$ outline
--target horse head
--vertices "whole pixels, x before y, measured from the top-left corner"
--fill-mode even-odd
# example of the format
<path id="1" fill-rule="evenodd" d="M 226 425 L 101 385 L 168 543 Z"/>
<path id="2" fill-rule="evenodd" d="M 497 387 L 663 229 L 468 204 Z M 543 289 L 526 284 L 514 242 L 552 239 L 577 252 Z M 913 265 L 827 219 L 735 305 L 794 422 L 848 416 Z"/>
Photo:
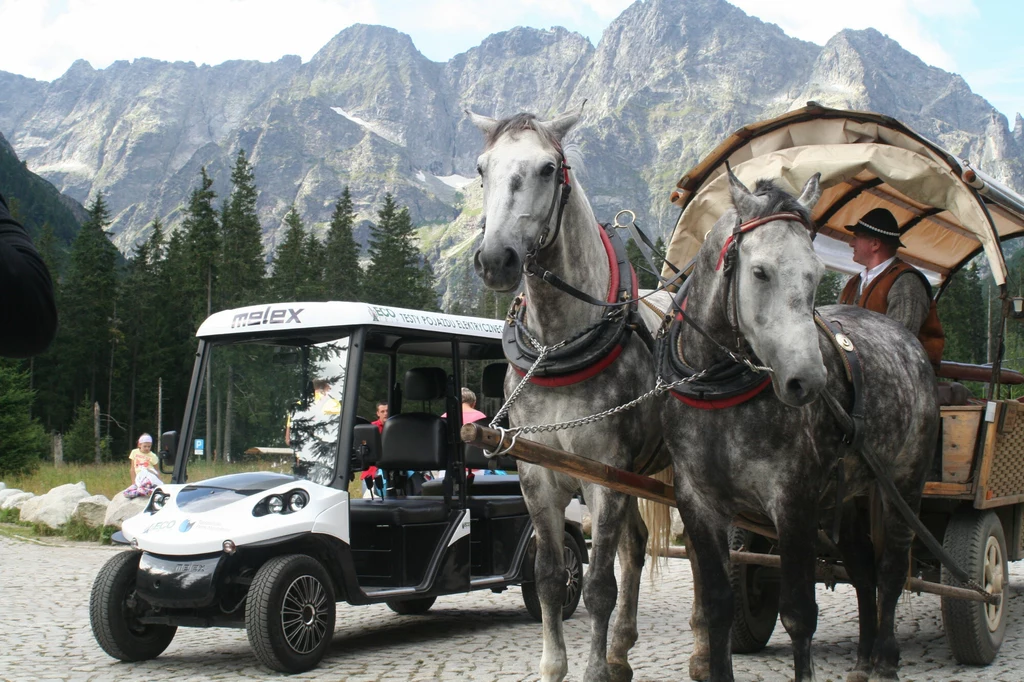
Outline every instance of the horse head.
<path id="1" fill-rule="evenodd" d="M 482 243 L 474 256 L 474 268 L 488 288 L 499 291 L 515 290 L 521 280 L 523 263 L 527 256 L 550 244 L 563 182 L 565 169 L 561 142 L 565 135 L 579 120 L 579 112 L 564 114 L 549 121 L 541 121 L 531 114 L 520 114 L 501 121 L 466 111 L 472 121 L 485 135 L 485 149 L 478 159 L 477 169 L 483 182 L 484 232 Z"/>
<path id="2" fill-rule="evenodd" d="M 813 316 L 815 291 L 824 272 L 824 265 L 813 249 L 810 212 L 821 195 L 818 174 L 808 179 L 799 198 L 795 198 L 769 180 L 759 180 L 752 192 L 729 170 L 730 193 L 738 224 L 758 227 L 742 234 L 732 268 L 735 323 L 757 356 L 773 370 L 773 385 L 779 399 L 790 406 L 801 406 L 814 401 L 827 379 Z"/>

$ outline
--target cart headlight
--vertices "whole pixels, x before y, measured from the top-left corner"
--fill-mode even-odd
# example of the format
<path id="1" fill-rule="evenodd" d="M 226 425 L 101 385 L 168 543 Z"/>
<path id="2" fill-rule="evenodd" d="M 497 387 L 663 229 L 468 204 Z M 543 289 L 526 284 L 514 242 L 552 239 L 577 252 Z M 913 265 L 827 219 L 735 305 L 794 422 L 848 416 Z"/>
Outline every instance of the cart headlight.
<path id="1" fill-rule="evenodd" d="M 160 490 L 158 490 L 153 493 L 151 503 L 151 511 L 155 513 L 163 508 L 168 500 L 169 496 Z"/>
<path id="2" fill-rule="evenodd" d="M 302 492 L 293 492 L 289 497 L 289 509 L 294 512 L 302 509 L 307 505 L 308 501 L 306 495 Z"/>
<path id="3" fill-rule="evenodd" d="M 274 495 L 267 499 L 267 508 L 270 513 L 281 514 L 285 508 L 284 500 L 280 496 Z"/>

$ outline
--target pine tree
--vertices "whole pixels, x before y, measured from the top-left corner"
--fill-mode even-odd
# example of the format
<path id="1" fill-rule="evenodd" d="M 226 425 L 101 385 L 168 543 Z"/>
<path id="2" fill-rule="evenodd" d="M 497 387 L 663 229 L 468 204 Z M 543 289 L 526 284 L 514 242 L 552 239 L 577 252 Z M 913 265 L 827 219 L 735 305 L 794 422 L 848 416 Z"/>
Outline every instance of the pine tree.
<path id="1" fill-rule="evenodd" d="M 46 452 L 46 436 L 40 423 L 31 417 L 33 394 L 29 387 L 28 375 L 21 370 L 17 362 L 0 358 L 0 445 L 0 477 L 11 474 L 21 474 L 30 473 L 35 469 Z"/>
<path id="2" fill-rule="evenodd" d="M 335 205 L 326 241 L 326 251 L 324 263 L 325 292 L 327 300 L 352 301 L 360 300 L 363 273 L 358 263 L 359 251 L 353 235 L 353 229 L 355 214 L 349 189 L 347 185 Z"/>
<path id="3" fill-rule="evenodd" d="M 212 313 L 217 273 L 217 262 L 220 258 L 220 227 L 213 202 L 217 195 L 212 191 L 213 181 L 203 166 L 200 175 L 200 184 L 191 193 L 182 226 L 186 248 L 188 253 L 186 289 L 182 292 L 192 303 L 192 318 L 196 327 Z"/>
<path id="4" fill-rule="evenodd" d="M 316 273 L 321 263 L 310 259 L 321 257 L 314 251 L 319 243 L 312 235 L 308 235 L 300 216 L 293 204 L 285 218 L 286 231 L 284 239 L 278 247 L 273 262 L 273 271 L 268 284 L 272 298 L 281 301 L 309 300 L 318 295 L 319 278 Z"/>
<path id="5" fill-rule="evenodd" d="M 943 326 L 946 341 L 942 356 L 946 360 L 970 363 L 986 363 L 986 335 L 987 315 L 983 284 L 975 262 L 954 276 L 939 299 L 938 314 Z"/>
<path id="6" fill-rule="evenodd" d="M 841 274 L 827 269 L 816 290 L 814 300 L 815 306 L 819 307 L 829 305 L 836 304 L 844 286 L 848 278 Z"/>
<path id="7" fill-rule="evenodd" d="M 220 272 L 221 276 L 221 308 L 231 308 L 259 302 L 264 296 L 264 283 L 265 263 L 262 244 L 262 233 L 256 207 L 258 194 L 252 169 L 243 150 L 239 150 L 231 176 L 232 192 L 223 212 Z"/>
<path id="8" fill-rule="evenodd" d="M 437 310 L 437 298 L 433 288 L 433 271 L 415 246 L 412 222 L 407 208 L 398 209 L 391 195 L 387 194 L 378 215 L 377 223 L 370 228 L 370 264 L 364 279 L 365 283 L 363 298 L 368 302 L 412 308 Z"/>
<path id="9" fill-rule="evenodd" d="M 118 255 L 105 230 L 111 220 L 102 192 L 98 194 L 88 209 L 88 217 L 72 245 L 68 266 L 59 306 L 62 312 L 61 326 L 55 346 L 62 378 L 64 398 L 55 396 L 60 412 L 56 424 L 62 426 L 68 422 L 73 405 L 67 397 L 85 395 L 91 401 L 106 400 L 109 376 L 108 371 L 114 338 L 117 285 L 116 266 Z"/>

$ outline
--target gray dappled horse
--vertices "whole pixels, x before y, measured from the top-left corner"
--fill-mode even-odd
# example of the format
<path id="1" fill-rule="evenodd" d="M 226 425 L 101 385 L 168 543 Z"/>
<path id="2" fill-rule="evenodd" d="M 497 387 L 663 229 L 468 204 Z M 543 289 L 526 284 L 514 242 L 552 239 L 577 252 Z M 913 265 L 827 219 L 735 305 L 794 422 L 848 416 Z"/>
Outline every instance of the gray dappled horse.
<path id="1" fill-rule="evenodd" d="M 520 285 L 525 260 L 533 259 L 583 293 L 607 301 L 612 268 L 595 216 L 573 174 L 565 167 L 561 141 L 580 116 L 568 113 L 545 123 L 526 113 L 501 121 L 467 112 L 487 139 L 477 165 L 484 187 L 484 235 L 473 262 L 487 288 L 510 292 Z M 591 617 L 591 645 L 585 679 L 591 682 L 632 679 L 627 653 L 637 639 L 636 619 L 637 603 L 648 533 L 635 498 L 528 463 L 519 463 L 522 488 L 536 533 L 535 581 L 542 608 L 543 648 L 540 664 L 541 679 L 547 682 L 562 680 L 568 672 L 561 613 L 566 580 L 563 553 L 564 511 L 572 496 L 582 488 L 591 515 L 593 544 L 582 594 Z M 601 372 L 576 384 L 561 386 L 527 385 L 510 409 L 511 425 L 548 424 L 587 416 L 630 401 L 654 386 L 653 356 L 636 334 L 631 334 L 619 356 Z M 631 469 L 639 462 L 661 460 L 654 470 L 668 468 L 668 456 L 661 444 L 659 414 L 652 400 L 633 409 L 582 427 L 529 435 L 537 441 L 617 467 Z M 525 326 L 542 344 L 551 345 L 570 338 L 602 319 L 605 309 L 559 291 L 537 277 L 525 278 Z M 510 367 L 504 384 L 507 397 L 520 382 L 520 376 Z M 566 181 L 574 186 L 562 211 L 554 208 Z M 620 558 L 622 590 L 617 588 L 613 564 L 617 549 Z M 641 306 L 648 329 L 656 328 L 659 318 Z M 668 507 L 657 505 L 664 519 L 652 525 L 667 528 Z M 618 599 L 618 612 L 608 645 L 609 620 Z M 560 231 L 555 224 L 562 213 Z"/>
<path id="2" fill-rule="evenodd" d="M 730 641 L 734 597 L 727 574 L 729 526 L 738 513 L 765 515 L 777 529 L 781 569 L 780 615 L 793 644 L 796 680 L 813 679 L 811 640 L 816 627 L 815 578 L 816 544 L 820 519 L 827 520 L 836 501 L 834 466 L 845 462 L 845 499 L 858 498 L 843 514 L 838 550 L 857 592 L 860 620 L 858 660 L 847 680 L 895 679 L 900 655 L 894 634 L 894 612 L 907 575 L 912 531 L 882 495 L 884 542 L 877 564 L 867 528 L 864 498 L 873 480 L 863 461 L 845 441 L 836 417 L 826 408 L 821 391 L 829 391 L 849 412 L 852 396 L 838 351 L 812 320 L 813 298 L 824 267 L 811 247 L 810 212 L 820 195 L 817 175 L 808 180 L 798 200 L 764 179 L 751 192 L 729 171 L 732 206 L 713 227 L 698 255 L 687 296 L 686 313 L 716 341 L 732 347 L 734 310 L 738 328 L 758 360 L 772 369 L 772 387 L 746 402 L 726 409 L 695 409 L 671 398 L 662 404 L 666 440 L 673 455 L 678 506 L 687 529 L 697 597 L 691 622 L 696 642 L 690 670 L 693 679 L 733 680 Z M 819 309 L 822 317 L 837 324 L 855 344 L 863 369 L 865 422 L 863 448 L 870 448 L 884 464 L 901 495 L 916 513 L 940 426 L 934 375 L 921 344 L 903 327 L 885 317 L 853 306 L 829 306 Z M 797 215 L 772 220 L 743 235 L 732 265 L 735 281 L 730 294 L 730 276 L 716 267 L 735 225 L 782 212 Z M 685 324 L 680 333 L 685 361 L 693 368 L 708 367 L 716 357 L 715 345 Z"/>

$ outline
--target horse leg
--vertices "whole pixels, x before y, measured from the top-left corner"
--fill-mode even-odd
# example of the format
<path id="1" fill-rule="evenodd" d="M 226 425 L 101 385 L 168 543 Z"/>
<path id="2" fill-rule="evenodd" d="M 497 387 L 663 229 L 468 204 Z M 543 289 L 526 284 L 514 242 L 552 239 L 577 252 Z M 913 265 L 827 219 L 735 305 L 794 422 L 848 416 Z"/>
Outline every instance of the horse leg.
<path id="1" fill-rule="evenodd" d="M 541 682 L 561 682 L 569 672 L 563 630 L 562 608 L 566 589 L 564 547 L 564 510 L 569 500 L 569 495 L 560 491 L 555 483 L 548 481 L 539 483 L 524 470 L 529 466 L 524 464 L 521 468 L 521 476 L 524 483 L 523 490 L 535 531 L 536 555 L 534 570 L 534 578 L 541 607 L 543 636 L 543 647 L 540 665 Z"/>
<path id="2" fill-rule="evenodd" d="M 707 678 L 714 682 L 732 682 L 734 678 L 731 657 L 731 631 L 734 609 L 734 597 L 727 570 L 728 552 L 728 529 L 731 519 L 695 507 L 676 496 L 687 531 L 688 539 L 687 549 L 691 554 L 691 564 L 694 570 L 695 592 L 694 612 L 691 618 L 691 628 L 694 632 L 695 650 L 690 660 L 691 678 L 701 679 L 695 676 L 695 659 L 700 651 L 700 629 L 706 633 L 705 647 L 707 666 Z M 700 604 L 700 616 L 696 614 Z"/>
<path id="3" fill-rule="evenodd" d="M 914 533 L 896 511 L 887 508 L 884 526 L 885 540 L 878 571 L 878 613 L 879 617 L 878 634 L 872 654 L 872 671 L 869 680 L 898 680 L 899 649 L 895 636 L 895 611 L 908 575 L 910 549 Z"/>
<path id="4" fill-rule="evenodd" d="M 790 499 L 783 503 L 784 511 L 776 520 L 779 537 L 779 552 L 781 556 L 781 584 L 779 610 L 782 622 L 791 638 L 794 652 L 795 681 L 814 680 L 814 673 L 811 646 L 812 637 L 816 629 L 818 610 L 815 598 L 815 581 L 817 514 L 815 505 L 806 501 Z"/>
<path id="5" fill-rule="evenodd" d="M 695 681 L 705 681 L 710 676 L 709 661 L 710 650 L 709 646 L 707 626 L 703 605 L 699 565 L 696 556 L 696 552 L 687 529 L 683 536 L 683 541 L 691 568 L 694 594 L 689 623 L 694 640 L 693 650 L 689 659 L 689 674 L 691 679 Z"/>
<path id="6" fill-rule="evenodd" d="M 637 501 L 631 498 L 627 503 L 627 513 L 625 525 L 619 539 L 618 552 L 621 575 L 621 580 L 616 607 L 616 617 L 612 629 L 611 641 L 607 657 L 610 679 L 614 682 L 629 682 L 633 676 L 633 671 L 628 662 L 628 653 L 638 639 L 637 622 L 637 614 L 639 594 L 648 536 L 648 530 L 641 517 Z"/>
<path id="7" fill-rule="evenodd" d="M 877 587 L 875 572 L 873 547 L 867 531 L 867 522 L 863 511 L 853 506 L 843 517 L 838 545 L 843 563 L 857 594 L 859 617 L 859 639 L 856 666 L 847 676 L 846 682 L 867 682 L 871 669 L 871 658 L 877 635 L 877 603 L 876 599 Z"/>
<path id="8" fill-rule="evenodd" d="M 615 606 L 618 591 L 614 571 L 614 560 L 628 504 L 635 501 L 628 496 L 600 486 L 592 485 L 587 496 L 588 506 L 592 499 L 596 506 L 591 508 L 592 518 L 592 549 L 583 588 L 583 596 L 586 607 L 591 617 L 591 646 L 585 678 L 588 682 L 607 682 L 610 678 L 608 663 L 608 629 L 611 614 Z"/>

